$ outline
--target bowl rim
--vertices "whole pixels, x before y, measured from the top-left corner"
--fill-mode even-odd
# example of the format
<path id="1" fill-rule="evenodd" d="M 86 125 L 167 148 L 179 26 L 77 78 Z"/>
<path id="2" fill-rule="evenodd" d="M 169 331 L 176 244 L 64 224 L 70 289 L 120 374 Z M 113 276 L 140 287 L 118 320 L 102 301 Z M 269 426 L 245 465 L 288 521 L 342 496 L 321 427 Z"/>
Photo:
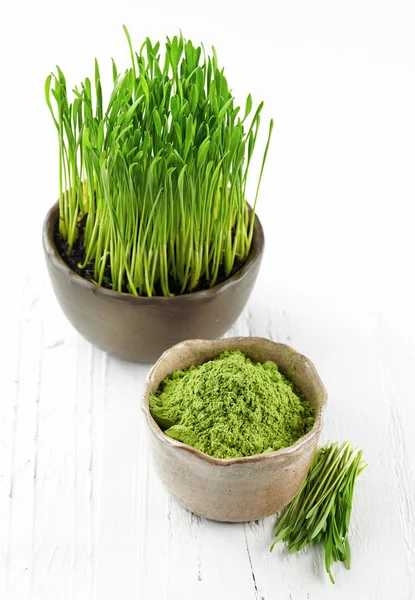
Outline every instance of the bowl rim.
<path id="1" fill-rule="evenodd" d="M 54 267 L 64 276 L 68 277 L 73 283 L 89 290 L 96 295 L 109 299 L 128 302 L 141 305 L 145 304 L 152 305 L 156 303 L 163 305 L 167 302 L 172 303 L 182 301 L 199 301 L 220 294 L 246 277 L 248 273 L 262 258 L 264 250 L 264 233 L 262 225 L 257 214 L 255 216 L 252 244 L 250 253 L 246 261 L 239 270 L 226 280 L 208 289 L 168 297 L 162 296 L 135 296 L 129 293 L 111 290 L 86 279 L 79 275 L 64 261 L 59 252 L 54 241 L 54 233 L 59 211 L 59 200 L 48 211 L 44 220 L 42 232 L 42 241 L 45 254 Z"/>
<path id="2" fill-rule="evenodd" d="M 148 425 L 150 429 L 161 443 L 187 452 L 206 462 L 222 467 L 255 462 L 283 457 L 292 454 L 299 453 L 304 445 L 319 437 L 322 428 L 324 412 L 328 396 L 327 391 L 312 361 L 302 354 L 294 350 L 291 346 L 262 337 L 252 336 L 238 336 L 213 340 L 196 339 L 183 341 L 166 350 L 160 357 L 150 370 L 145 381 L 142 397 L 141 408 L 145 416 Z M 307 366 L 316 383 L 320 393 L 320 405 L 312 429 L 290 446 L 271 452 L 249 456 L 223 459 L 213 457 L 187 444 L 178 441 L 165 435 L 150 413 L 149 404 L 149 389 L 159 365 L 164 361 L 171 352 L 176 352 L 187 346 L 215 346 L 226 341 L 241 343 L 247 340 L 261 343 L 265 342 L 288 350 Z"/>

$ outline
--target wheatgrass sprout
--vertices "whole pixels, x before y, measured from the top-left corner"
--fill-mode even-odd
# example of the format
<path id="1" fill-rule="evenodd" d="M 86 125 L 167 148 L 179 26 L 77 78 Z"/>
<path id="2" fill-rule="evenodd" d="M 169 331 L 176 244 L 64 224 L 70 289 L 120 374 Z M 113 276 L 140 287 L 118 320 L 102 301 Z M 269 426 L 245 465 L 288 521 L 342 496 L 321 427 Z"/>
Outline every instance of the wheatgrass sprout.
<path id="1" fill-rule="evenodd" d="M 160 42 L 153 44 L 148 37 L 138 52 L 134 52 L 128 31 L 124 26 L 131 54 L 132 66 L 121 74 L 112 61 L 113 87 L 108 102 L 104 105 L 99 66 L 96 60 L 93 81 L 87 78 L 73 90 L 73 99 L 69 100 L 66 81 L 61 69 L 47 78 L 45 86 L 46 100 L 58 132 L 59 150 L 59 234 L 66 243 L 68 257 L 81 248 L 83 259 L 77 266 L 81 271 L 92 268 L 94 281 L 100 285 L 142 296 L 183 294 L 205 287 L 212 287 L 221 279 L 228 277 L 248 258 L 252 243 L 254 219 L 259 187 L 268 150 L 273 124 L 271 120 L 256 193 L 251 213 L 246 203 L 246 189 L 249 169 L 258 134 L 263 102 L 252 112 L 252 97 L 248 96 L 243 113 L 233 97 L 223 70 L 219 68 L 215 49 L 209 57 L 202 46 L 195 46 L 180 35 L 166 41 L 163 60 L 160 54 Z"/>
<path id="2" fill-rule="evenodd" d="M 351 565 L 351 554 L 348 536 L 356 478 L 368 467 L 362 458 L 363 452 L 358 448 L 353 448 L 348 441 L 341 444 L 329 442 L 317 451 L 314 457 L 307 477 L 300 491 L 287 507 L 277 523 L 275 533 L 275 539 L 271 547 L 271 552 L 278 541 L 285 541 L 289 552 L 295 552 L 312 543 L 324 543 L 325 567 L 330 579 L 334 583 L 332 569 L 333 562 L 342 561 L 348 570 Z"/>

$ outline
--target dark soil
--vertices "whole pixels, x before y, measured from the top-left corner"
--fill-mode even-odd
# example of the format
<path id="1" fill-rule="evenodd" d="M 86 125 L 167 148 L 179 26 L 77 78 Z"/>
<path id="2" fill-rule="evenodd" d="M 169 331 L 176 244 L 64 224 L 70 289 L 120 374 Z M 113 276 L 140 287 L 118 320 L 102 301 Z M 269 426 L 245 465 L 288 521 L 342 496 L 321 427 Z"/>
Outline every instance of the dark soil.
<path id="1" fill-rule="evenodd" d="M 89 261 L 85 269 L 80 269 L 78 265 L 83 263 L 85 257 L 84 238 L 84 232 L 86 217 L 77 225 L 79 232 L 77 239 L 73 246 L 71 255 L 68 255 L 68 244 L 59 233 L 58 224 L 56 226 L 54 239 L 56 247 L 60 255 L 67 265 L 75 272 L 86 280 L 96 283 L 94 279 L 94 261 Z M 111 274 L 108 260 L 103 277 L 102 286 L 108 289 L 112 289 Z M 171 277 L 169 280 L 169 288 L 171 293 L 175 295 L 179 295 L 180 288 L 177 282 Z M 209 289 L 209 282 L 205 279 L 201 279 L 196 288 L 191 292 L 195 292 Z M 225 281 L 228 277 L 225 276 L 224 269 L 220 268 L 216 283 L 217 285 Z M 235 274 L 244 264 L 242 261 L 236 260 L 231 275 Z M 156 286 L 156 296 L 163 296 L 160 288 Z M 125 282 L 123 286 L 123 292 L 130 293 Z"/>

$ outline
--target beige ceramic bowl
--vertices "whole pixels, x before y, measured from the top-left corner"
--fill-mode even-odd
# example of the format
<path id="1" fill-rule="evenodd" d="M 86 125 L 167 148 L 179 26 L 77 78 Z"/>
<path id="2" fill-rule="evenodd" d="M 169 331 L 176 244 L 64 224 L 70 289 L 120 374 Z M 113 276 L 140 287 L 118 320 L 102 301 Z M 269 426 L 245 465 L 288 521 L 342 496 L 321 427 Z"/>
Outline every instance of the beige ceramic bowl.
<path id="1" fill-rule="evenodd" d="M 299 490 L 306 476 L 316 449 L 322 425 L 322 417 L 327 398 L 327 392 L 311 361 L 288 346 L 262 338 L 248 337 L 237 337 L 217 340 L 191 340 L 180 343 L 165 352 L 150 371 L 145 384 L 142 406 L 150 432 L 152 452 L 158 474 L 170 495 L 189 510 L 208 519 L 227 522 L 243 522 L 259 519 L 275 513 L 289 503 Z M 175 370 L 184 368 L 192 364 L 198 365 L 212 359 L 225 350 L 240 350 L 249 357 L 262 363 L 269 360 L 274 361 L 280 369 L 297 387 L 316 409 L 316 421 L 311 431 L 290 447 L 269 453 L 241 458 L 215 459 L 185 444 L 175 441 L 164 434 L 151 416 L 149 410 L 149 394 L 156 391 L 164 378 Z"/>

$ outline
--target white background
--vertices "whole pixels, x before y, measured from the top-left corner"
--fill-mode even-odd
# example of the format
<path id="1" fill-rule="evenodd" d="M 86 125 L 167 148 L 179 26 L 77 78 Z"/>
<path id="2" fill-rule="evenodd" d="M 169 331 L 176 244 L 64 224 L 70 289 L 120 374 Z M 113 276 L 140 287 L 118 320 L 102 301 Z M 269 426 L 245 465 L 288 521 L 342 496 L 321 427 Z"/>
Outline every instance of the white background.
<path id="1" fill-rule="evenodd" d="M 1 309 L 0 473 L 0 598 L 8 600 L 195 600 L 406 599 L 415 598 L 415 342 L 414 229 L 415 174 L 415 15 L 413 2 L 398 0 L 299 1 L 209 2 L 72 1 L 66 2 L 17 0 L 1 7 L 0 30 Z M 92 348 L 70 326 L 58 308 L 46 275 L 41 246 L 41 224 L 46 211 L 57 197 L 57 136 L 43 100 L 44 78 L 59 63 L 71 85 L 93 73 L 93 58 L 98 57 L 104 70 L 112 55 L 122 67 L 130 60 L 121 24 L 127 23 L 136 48 L 148 34 L 153 40 L 182 30 L 185 37 L 214 46 L 240 103 L 251 90 L 255 101 L 265 100 L 263 142 L 270 116 L 277 121 L 260 198 L 259 213 L 265 229 L 267 247 L 262 269 L 249 305 L 231 333 L 262 335 L 289 343 L 314 361 L 330 393 L 323 439 L 350 440 L 363 448 L 370 467 L 358 483 L 351 532 L 353 570 L 335 569 L 335 587 L 325 578 L 321 554 L 314 549 L 291 557 L 282 547 L 269 554 L 274 518 L 245 525 L 220 525 L 194 517 L 169 499 L 154 474 L 139 408 L 142 384 L 149 366 L 123 363 Z"/>

